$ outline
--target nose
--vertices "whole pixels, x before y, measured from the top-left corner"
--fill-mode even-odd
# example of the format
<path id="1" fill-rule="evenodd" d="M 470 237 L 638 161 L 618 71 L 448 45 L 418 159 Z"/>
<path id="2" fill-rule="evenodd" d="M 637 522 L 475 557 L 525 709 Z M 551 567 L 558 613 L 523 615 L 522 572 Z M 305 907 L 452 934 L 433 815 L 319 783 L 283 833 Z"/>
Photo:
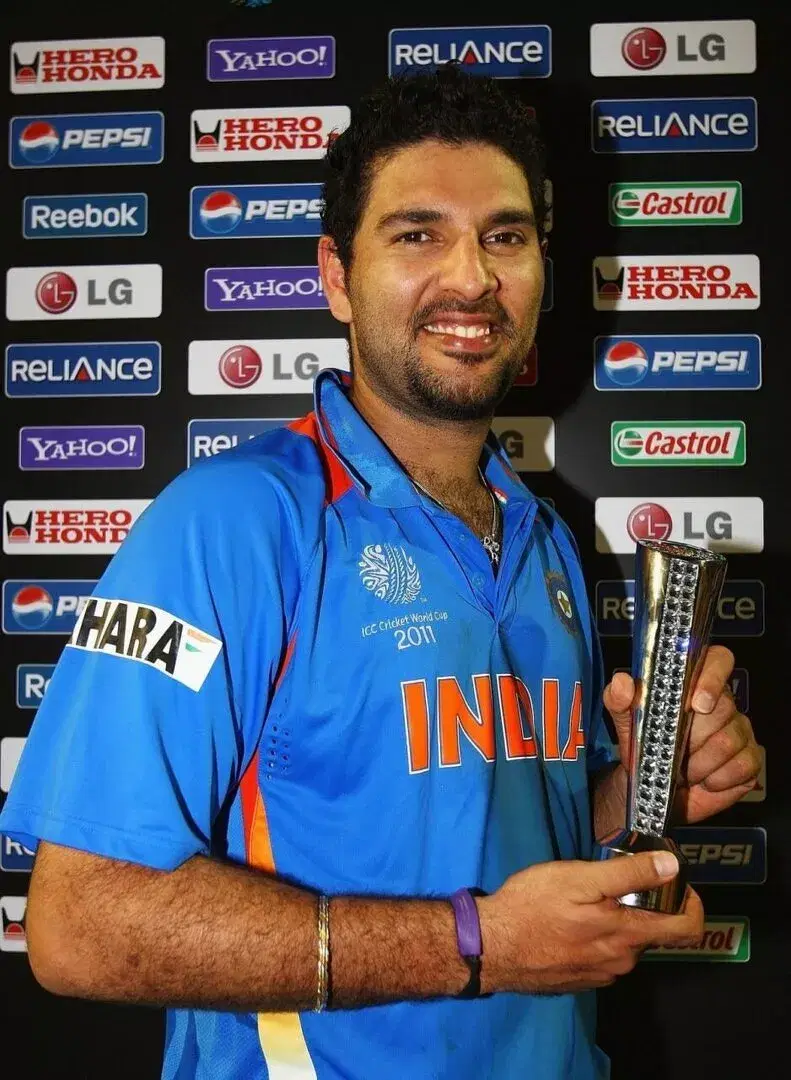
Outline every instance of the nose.
<path id="1" fill-rule="evenodd" d="M 496 290 L 499 281 L 495 273 L 492 259 L 480 242 L 477 234 L 463 234 L 451 245 L 441 264 L 438 285 L 445 291 L 455 293 L 466 300 L 473 301 Z"/>

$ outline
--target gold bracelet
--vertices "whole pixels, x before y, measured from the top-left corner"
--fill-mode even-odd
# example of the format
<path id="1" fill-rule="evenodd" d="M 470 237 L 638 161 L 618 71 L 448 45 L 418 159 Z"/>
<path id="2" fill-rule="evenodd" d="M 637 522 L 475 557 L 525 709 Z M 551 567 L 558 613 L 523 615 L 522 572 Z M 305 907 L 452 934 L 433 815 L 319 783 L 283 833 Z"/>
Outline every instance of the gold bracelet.
<path id="1" fill-rule="evenodd" d="M 329 897 L 321 893 L 318 899 L 318 953 L 317 992 L 316 1003 L 314 1011 L 319 1012 L 326 1010 L 329 998 L 330 950 Z"/>

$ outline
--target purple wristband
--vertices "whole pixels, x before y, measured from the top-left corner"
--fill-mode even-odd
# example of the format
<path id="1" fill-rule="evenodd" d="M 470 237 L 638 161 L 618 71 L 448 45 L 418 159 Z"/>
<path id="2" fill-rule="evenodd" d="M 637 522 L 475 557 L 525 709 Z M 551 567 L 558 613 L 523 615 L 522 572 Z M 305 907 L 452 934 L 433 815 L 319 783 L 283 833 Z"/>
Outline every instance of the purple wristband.
<path id="1" fill-rule="evenodd" d="M 477 906 L 473 897 L 468 889 L 463 888 L 451 895 L 450 900 L 455 913 L 456 923 L 456 933 L 459 952 L 462 957 L 479 957 L 482 953 L 482 942 L 480 922 Z"/>

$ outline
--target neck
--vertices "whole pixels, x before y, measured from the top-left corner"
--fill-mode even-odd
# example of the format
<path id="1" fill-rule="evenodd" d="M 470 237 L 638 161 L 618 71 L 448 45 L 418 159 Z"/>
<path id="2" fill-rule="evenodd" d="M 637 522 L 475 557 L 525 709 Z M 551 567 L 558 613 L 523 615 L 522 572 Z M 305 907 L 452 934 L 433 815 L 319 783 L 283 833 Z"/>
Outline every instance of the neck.
<path id="1" fill-rule="evenodd" d="M 451 492 L 458 498 L 460 493 L 481 488 L 478 470 L 481 452 L 490 424 L 488 419 L 467 422 L 435 421 L 412 416 L 398 409 L 377 395 L 366 382 L 355 373 L 350 396 L 353 404 L 410 475 L 436 495 Z"/>

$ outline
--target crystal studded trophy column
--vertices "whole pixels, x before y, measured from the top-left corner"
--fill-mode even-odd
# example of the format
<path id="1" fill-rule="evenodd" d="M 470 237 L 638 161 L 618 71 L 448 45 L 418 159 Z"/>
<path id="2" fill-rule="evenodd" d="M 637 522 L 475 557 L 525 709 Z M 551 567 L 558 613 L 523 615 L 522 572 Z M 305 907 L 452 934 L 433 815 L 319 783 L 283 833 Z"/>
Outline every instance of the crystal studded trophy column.
<path id="1" fill-rule="evenodd" d="M 723 555 L 688 545 L 663 541 L 641 541 L 636 544 L 632 673 L 636 686 L 624 827 L 597 844 L 597 857 L 603 859 L 656 850 L 669 850 L 679 859 L 680 871 L 676 878 L 659 888 L 632 893 L 620 898 L 625 905 L 674 914 L 680 909 L 686 888 L 686 863 L 677 845 L 667 836 L 672 808 L 693 715 L 690 702 L 709 639 L 728 560 Z"/>

